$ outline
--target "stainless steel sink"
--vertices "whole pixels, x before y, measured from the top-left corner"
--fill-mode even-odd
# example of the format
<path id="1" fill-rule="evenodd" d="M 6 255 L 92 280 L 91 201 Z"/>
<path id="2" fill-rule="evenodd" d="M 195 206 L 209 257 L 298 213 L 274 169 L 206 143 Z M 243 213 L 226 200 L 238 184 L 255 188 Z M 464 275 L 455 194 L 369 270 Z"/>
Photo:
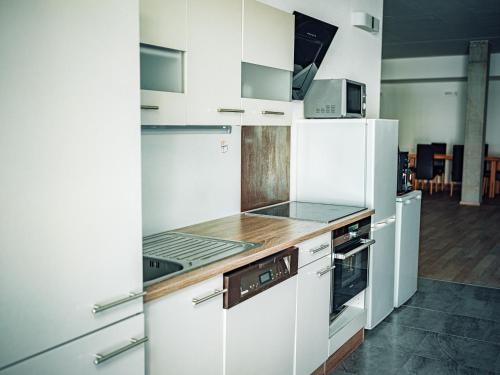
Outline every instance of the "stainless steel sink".
<path id="1" fill-rule="evenodd" d="M 260 244 L 240 241 L 234 241 L 224 240 L 208 237 L 192 235 L 178 232 L 169 231 L 147 236 L 143 238 L 143 277 L 145 286 L 158 282 L 185 272 L 260 246 Z"/>
<path id="2" fill-rule="evenodd" d="M 174 262 L 143 256 L 143 281 L 146 282 L 160 278 L 181 271 L 184 267 L 180 264 Z"/>

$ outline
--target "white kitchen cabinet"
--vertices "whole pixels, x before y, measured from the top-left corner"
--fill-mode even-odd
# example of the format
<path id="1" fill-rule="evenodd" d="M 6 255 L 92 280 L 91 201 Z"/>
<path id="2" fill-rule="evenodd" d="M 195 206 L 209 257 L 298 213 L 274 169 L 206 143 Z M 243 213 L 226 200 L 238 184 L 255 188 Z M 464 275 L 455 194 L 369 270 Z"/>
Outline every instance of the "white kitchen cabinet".
<path id="1" fill-rule="evenodd" d="M 140 0 L 140 29 L 141 51 L 141 125 L 186 125 L 186 109 L 187 101 L 185 91 L 185 52 L 187 48 L 187 0 Z"/>
<path id="2" fill-rule="evenodd" d="M 289 71 L 293 71 L 294 55 L 294 15 L 254 0 L 243 0 L 243 36 L 242 61 L 250 63 Z"/>
<path id="3" fill-rule="evenodd" d="M 242 111 L 240 94 L 241 90 L 241 42 L 242 7 L 241 0 L 188 0 L 188 10 L 187 75 L 187 123 L 191 125 L 241 125 L 241 115 Z"/>
<path id="4" fill-rule="evenodd" d="M 222 374 L 223 358 L 223 298 L 222 293 L 195 306 L 192 299 L 214 294 L 212 293 L 222 290 L 223 282 L 222 275 L 213 278 L 183 289 L 145 304 L 146 330 L 149 340 L 146 346 L 146 374 L 150 375 L 169 374 L 198 374 L 217 375 Z"/>
<path id="5" fill-rule="evenodd" d="M 294 33 L 294 16 L 290 14 L 255 0 L 243 0 L 243 29 L 241 91 L 242 101 L 242 106 L 245 111 L 242 118 L 242 125 L 291 125 L 292 109 L 291 101 L 292 85 Z"/>
<path id="6" fill-rule="evenodd" d="M 298 270 L 296 315 L 295 357 L 294 374 L 301 375 L 311 374 L 315 370 L 328 358 L 330 288 L 331 282 L 331 271 L 328 271 L 332 265 L 330 254 L 303 267 Z"/>
<path id="7" fill-rule="evenodd" d="M 143 311 L 141 297 L 95 314 L 91 311 L 96 303 L 102 305 L 127 297 L 130 292 L 142 292 L 141 184 L 140 161 L 139 67 L 138 2 L 133 0 L 83 0 L 50 2 L 31 0 L 2 2 L 0 16 L 1 69 L 0 158 L 3 162 L 0 189 L 0 204 L 3 218 L 0 225 L 1 250 L 0 295 L 0 368 Z M 108 347 L 94 349 L 101 350 L 114 347 L 111 341 Z"/>
<path id="8" fill-rule="evenodd" d="M 186 125 L 186 103 L 187 101 L 185 93 L 179 93 L 145 90 L 141 90 L 141 125 Z"/>
<path id="9" fill-rule="evenodd" d="M 296 245 L 299 249 L 299 253 L 298 266 L 300 268 L 314 261 L 318 260 L 331 253 L 332 233 L 328 232 Z"/>
<path id="10" fill-rule="evenodd" d="M 242 105 L 245 111 L 243 115 L 242 123 L 249 126 L 253 125 L 260 126 L 291 126 L 292 120 L 292 102 L 273 100 L 266 100 L 246 98 L 242 98 Z"/>
<path id="11" fill-rule="evenodd" d="M 186 51 L 187 39 L 187 0 L 140 0 L 140 39 L 141 43 L 173 49 L 182 51 Z"/>
<path id="12" fill-rule="evenodd" d="M 135 316 L 56 348 L 1 371 L 1 375 L 52 375 L 57 374 L 90 375 L 94 374 L 105 375 L 144 374 L 144 318 L 143 313 Z M 119 349 L 127 349 L 113 357 L 109 355 Z M 100 360 L 106 360 L 98 364 L 93 362 L 97 359 L 96 355 L 103 356 Z"/>

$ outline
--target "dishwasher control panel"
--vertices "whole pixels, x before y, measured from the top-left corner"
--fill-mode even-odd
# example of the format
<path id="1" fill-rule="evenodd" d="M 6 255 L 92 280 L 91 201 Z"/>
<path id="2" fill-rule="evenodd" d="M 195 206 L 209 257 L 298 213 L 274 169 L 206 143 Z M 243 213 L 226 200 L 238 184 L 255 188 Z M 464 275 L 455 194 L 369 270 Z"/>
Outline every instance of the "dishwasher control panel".
<path id="1" fill-rule="evenodd" d="M 224 308 L 228 309 L 264 291 L 297 274 L 298 266 L 298 250 L 295 246 L 270 256 L 249 264 L 237 269 L 224 274 L 224 287 L 227 291 L 224 296 Z"/>

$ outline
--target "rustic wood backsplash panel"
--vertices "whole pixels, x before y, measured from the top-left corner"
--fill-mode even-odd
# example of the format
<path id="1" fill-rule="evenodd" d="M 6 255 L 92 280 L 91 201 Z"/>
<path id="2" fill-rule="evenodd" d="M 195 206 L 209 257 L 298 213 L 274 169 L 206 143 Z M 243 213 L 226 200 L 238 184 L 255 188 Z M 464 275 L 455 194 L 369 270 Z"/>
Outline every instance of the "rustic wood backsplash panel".
<path id="1" fill-rule="evenodd" d="M 290 127 L 286 126 L 242 126 L 242 143 L 241 152 L 242 156 L 241 199 L 241 210 L 243 211 L 289 200 L 290 192 Z"/>

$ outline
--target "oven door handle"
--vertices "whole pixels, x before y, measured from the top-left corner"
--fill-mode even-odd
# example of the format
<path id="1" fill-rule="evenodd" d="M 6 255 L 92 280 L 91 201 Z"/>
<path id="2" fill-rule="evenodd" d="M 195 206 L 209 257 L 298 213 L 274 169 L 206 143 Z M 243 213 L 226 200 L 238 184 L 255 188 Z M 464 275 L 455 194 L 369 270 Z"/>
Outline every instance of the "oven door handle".
<path id="1" fill-rule="evenodd" d="M 372 239 L 373 240 L 361 240 L 363 244 L 363 245 L 360 246 L 344 254 L 342 253 L 334 253 L 334 258 L 337 259 L 344 260 L 366 249 L 375 243 L 376 241 Z"/>

